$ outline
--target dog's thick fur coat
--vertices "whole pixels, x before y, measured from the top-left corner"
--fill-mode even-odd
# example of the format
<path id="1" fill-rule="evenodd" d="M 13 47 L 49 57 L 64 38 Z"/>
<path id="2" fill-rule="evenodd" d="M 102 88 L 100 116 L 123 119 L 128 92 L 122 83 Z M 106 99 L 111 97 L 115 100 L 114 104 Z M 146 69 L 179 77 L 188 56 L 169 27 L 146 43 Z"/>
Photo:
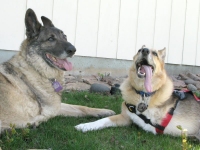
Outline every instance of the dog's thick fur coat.
<path id="1" fill-rule="evenodd" d="M 77 125 L 76 129 L 84 132 L 92 130 L 96 130 L 108 127 L 115 126 L 128 126 L 133 122 L 145 130 L 153 133 L 157 134 L 154 126 L 144 122 L 138 115 L 140 114 L 144 115 L 148 119 L 150 119 L 152 124 L 161 124 L 162 121 L 171 108 L 175 105 L 177 98 L 172 95 L 173 89 L 173 84 L 171 80 L 167 75 L 164 67 L 165 49 L 157 51 L 158 50 L 150 50 L 146 47 L 142 47 L 134 57 L 133 60 L 133 64 L 130 69 L 128 78 L 124 81 L 120 88 L 121 90 L 124 101 L 122 104 L 122 110 L 121 114 L 105 118 L 94 122 Z M 200 103 L 194 100 L 193 95 L 189 95 L 185 100 L 179 101 L 175 110 L 173 116 L 171 120 L 164 130 L 164 134 L 168 134 L 176 136 L 180 136 L 181 132 L 177 127 L 179 125 L 188 130 L 188 136 L 195 136 L 200 140 L 200 116 L 199 112 L 200 108 Z M 137 94 L 135 90 L 139 91 L 150 92 L 155 91 L 155 94 L 146 99 L 147 109 L 142 112 L 138 111 L 138 107 L 142 100 L 141 95 Z M 137 109 L 136 113 L 131 113 L 126 106 L 125 103 L 135 105 Z M 146 65 L 147 70 L 143 69 Z"/>
<path id="2" fill-rule="evenodd" d="M 51 81 L 56 79 L 58 82 L 62 83 L 64 70 L 65 71 L 72 69 L 71 63 L 67 61 L 66 57 L 71 57 L 76 51 L 75 47 L 67 41 L 66 35 L 61 30 L 56 28 L 48 18 L 44 17 L 41 18 L 44 26 L 39 23 L 33 10 L 28 9 L 26 13 L 25 20 L 27 38 L 22 43 L 19 53 L 9 60 L 0 65 L 0 117 L 1 125 L 0 130 L 10 129 L 10 124 L 14 124 L 18 128 L 24 128 L 28 123 L 37 125 L 41 122 L 58 115 L 71 116 L 76 116 L 74 117 L 91 115 L 96 117 L 113 115 L 115 113 L 111 110 L 103 109 L 89 108 L 84 106 L 72 105 L 61 103 L 61 98 L 59 93 L 55 92 Z"/>

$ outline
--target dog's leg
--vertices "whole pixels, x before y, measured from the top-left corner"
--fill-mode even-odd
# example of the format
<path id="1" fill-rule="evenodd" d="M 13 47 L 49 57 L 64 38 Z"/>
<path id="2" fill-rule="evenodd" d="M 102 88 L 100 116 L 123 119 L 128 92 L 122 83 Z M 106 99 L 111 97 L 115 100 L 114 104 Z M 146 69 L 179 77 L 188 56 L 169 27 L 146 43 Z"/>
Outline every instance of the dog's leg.
<path id="1" fill-rule="evenodd" d="M 76 129 L 81 131 L 84 132 L 95 130 L 97 130 L 109 127 L 123 126 L 127 126 L 131 124 L 131 119 L 130 121 L 129 117 L 122 115 L 124 114 L 118 114 L 120 115 L 116 115 L 109 117 L 98 120 L 97 121 L 88 123 L 80 124 L 74 127 L 76 128 Z"/>
<path id="2" fill-rule="evenodd" d="M 61 103 L 61 108 L 58 114 L 58 115 L 69 116 L 79 117 L 86 116 L 92 116 L 96 117 L 103 116 L 110 116 L 115 114 L 115 112 L 111 110 L 105 109 L 90 108 L 85 106 L 73 105 Z"/>
<path id="3" fill-rule="evenodd" d="M 127 114 L 126 112 L 126 108 L 125 103 L 122 103 L 122 110 L 121 114 L 112 116 L 98 120 L 94 122 L 80 124 L 74 127 L 76 128 L 76 129 L 81 131 L 84 132 L 95 130 L 97 130 L 109 127 L 123 126 L 127 126 L 131 124 L 132 122 L 130 118 Z"/>

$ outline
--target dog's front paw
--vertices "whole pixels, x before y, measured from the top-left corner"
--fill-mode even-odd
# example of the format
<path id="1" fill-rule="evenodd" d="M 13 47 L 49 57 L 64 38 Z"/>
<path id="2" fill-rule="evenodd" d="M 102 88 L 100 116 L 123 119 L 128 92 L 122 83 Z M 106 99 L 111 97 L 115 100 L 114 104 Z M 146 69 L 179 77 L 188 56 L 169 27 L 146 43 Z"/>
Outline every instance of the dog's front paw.
<path id="1" fill-rule="evenodd" d="M 98 120 L 94 122 L 80 124 L 74 127 L 78 130 L 84 132 L 95 130 L 99 130 L 104 128 L 106 127 L 115 126 L 115 124 L 113 124 L 112 120 L 111 122 L 109 118 L 104 118 L 99 120 Z"/>
<path id="2" fill-rule="evenodd" d="M 104 117 L 111 116 L 117 114 L 113 111 L 108 109 L 99 109 L 99 111 L 96 111 L 96 114 L 92 114 L 96 117 Z"/>
<path id="3" fill-rule="evenodd" d="M 97 122 L 93 122 L 80 124 L 74 127 L 78 130 L 84 132 L 96 130 L 102 129 L 103 127 L 103 123 L 102 125 L 97 123 L 99 123 L 99 121 L 95 121 Z"/>
<path id="4" fill-rule="evenodd" d="M 84 132 L 95 130 L 89 125 L 92 123 L 83 123 L 85 124 L 80 124 L 74 127 L 78 130 Z"/>

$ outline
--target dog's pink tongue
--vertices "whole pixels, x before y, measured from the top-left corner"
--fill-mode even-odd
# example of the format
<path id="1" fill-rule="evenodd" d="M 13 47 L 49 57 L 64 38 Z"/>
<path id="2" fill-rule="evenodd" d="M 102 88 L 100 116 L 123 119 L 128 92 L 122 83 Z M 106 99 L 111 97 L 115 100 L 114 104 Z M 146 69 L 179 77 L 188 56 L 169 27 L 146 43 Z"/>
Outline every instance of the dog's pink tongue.
<path id="1" fill-rule="evenodd" d="M 151 80 L 152 78 L 152 68 L 150 66 L 142 65 L 143 69 L 144 68 L 146 76 L 144 84 L 147 92 L 152 92 Z"/>
<path id="2" fill-rule="evenodd" d="M 59 64 L 62 64 L 65 69 L 69 71 L 72 70 L 72 63 L 67 61 L 66 59 L 61 59 L 57 60 Z"/>
<path id="3" fill-rule="evenodd" d="M 72 70 L 72 63 L 67 61 L 66 60 L 63 64 L 63 67 L 67 70 L 69 71 Z"/>

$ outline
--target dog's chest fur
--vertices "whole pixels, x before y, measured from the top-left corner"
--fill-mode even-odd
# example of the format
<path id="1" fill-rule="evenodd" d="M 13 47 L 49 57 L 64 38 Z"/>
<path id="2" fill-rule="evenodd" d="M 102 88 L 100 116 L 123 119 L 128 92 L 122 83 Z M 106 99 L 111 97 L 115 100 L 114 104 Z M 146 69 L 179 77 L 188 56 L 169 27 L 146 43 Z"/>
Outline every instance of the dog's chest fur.
<path id="1" fill-rule="evenodd" d="M 41 114 L 43 115 L 52 117 L 52 115 L 56 115 L 57 112 L 60 108 L 60 104 L 61 100 L 59 95 L 54 90 L 51 83 L 50 79 L 54 77 L 56 80 L 61 81 L 63 74 L 48 66 L 40 57 L 35 54 L 34 56 L 28 58 L 28 64 L 27 62 L 27 58 L 23 57 L 25 50 L 24 52 L 24 48 L 20 53 L 13 57 L 10 61 L 6 62 L 0 66 L 0 70 L 2 77 L 6 77 L 7 82 L 5 83 L 7 88 L 3 92 L 10 92 L 10 97 L 7 96 L 7 103 L 14 105 L 17 112 L 20 112 L 20 109 L 25 110 L 22 112 L 27 114 L 23 114 L 25 118 L 33 117 Z M 2 91 L 3 87 L 2 85 L 0 89 Z M 5 105 L 0 102 L 2 106 Z M 36 65 L 39 68 L 35 68 Z M 15 103 L 16 100 L 16 105 Z"/>
<path id="2" fill-rule="evenodd" d="M 141 113 L 138 111 L 135 112 L 138 114 L 143 114 L 148 119 L 150 119 L 153 124 L 160 124 L 162 120 L 168 112 L 170 108 L 174 106 L 175 100 L 170 97 L 171 94 L 170 94 L 172 90 L 165 89 L 165 86 L 164 86 L 159 89 L 159 90 L 155 92 L 155 94 L 147 98 L 147 102 L 148 106 L 147 110 Z M 125 101 L 125 102 L 136 106 L 136 110 L 137 110 L 137 105 L 142 102 L 142 98 L 141 95 L 137 94 L 134 89 L 134 88 L 130 83 L 129 79 L 126 79 L 120 88 L 122 92 L 123 98 Z M 148 127 L 152 128 L 149 125 L 145 124 L 143 120 L 136 115 L 136 114 L 129 112 L 130 111 L 126 108 L 127 109 L 127 113 L 134 123 L 135 123 L 142 127 Z M 165 94 L 161 94 L 163 93 L 164 90 L 165 92 Z M 169 82 L 170 85 L 171 87 L 171 82 Z"/>

